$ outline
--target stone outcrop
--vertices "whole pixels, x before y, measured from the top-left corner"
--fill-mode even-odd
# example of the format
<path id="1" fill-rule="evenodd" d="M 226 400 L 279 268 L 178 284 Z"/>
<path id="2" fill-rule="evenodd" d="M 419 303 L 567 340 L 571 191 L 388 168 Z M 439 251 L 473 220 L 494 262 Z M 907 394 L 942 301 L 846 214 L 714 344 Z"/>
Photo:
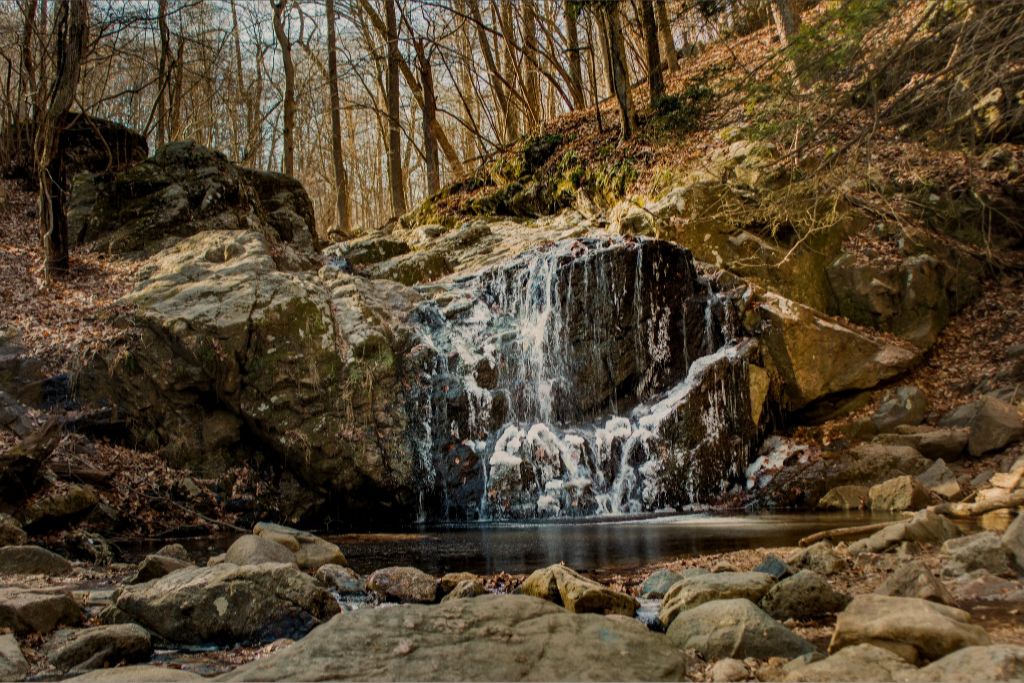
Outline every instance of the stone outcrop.
<path id="1" fill-rule="evenodd" d="M 686 669 L 684 653 L 672 643 L 635 622 L 594 615 L 575 615 L 549 602 L 525 596 L 483 596 L 470 600 L 453 600 L 438 606 L 404 605 L 386 609 L 359 610 L 341 615 L 315 630 L 295 645 L 234 670 L 222 678 L 229 681 L 302 679 L 307 681 L 380 679 L 395 680 L 505 680 L 684 680 Z"/>
<path id="2" fill-rule="evenodd" d="M 683 649 L 693 649 L 706 659 L 716 659 L 726 657 L 767 659 L 771 657 L 793 658 L 816 651 L 814 646 L 773 619 L 750 601 L 742 598 L 710 601 L 680 614 L 667 629 L 666 638 Z"/>
<path id="3" fill-rule="evenodd" d="M 7 628 L 22 636 L 36 633 L 47 634 L 60 626 L 75 625 L 81 621 L 83 615 L 81 607 L 69 593 L 57 590 L 36 590 L 17 588 L 0 588 L 0 628 Z"/>

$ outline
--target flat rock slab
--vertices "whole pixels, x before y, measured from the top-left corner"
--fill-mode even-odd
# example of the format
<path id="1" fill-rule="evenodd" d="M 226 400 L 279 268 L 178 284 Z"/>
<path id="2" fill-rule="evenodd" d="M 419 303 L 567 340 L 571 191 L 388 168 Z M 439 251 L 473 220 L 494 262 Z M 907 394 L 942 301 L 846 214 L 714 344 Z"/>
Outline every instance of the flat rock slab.
<path id="1" fill-rule="evenodd" d="M 679 613 L 667 631 L 667 639 L 683 650 L 692 649 L 707 660 L 727 657 L 767 659 L 771 657 L 793 658 L 816 651 L 814 646 L 779 623 L 747 599 L 739 598 L 706 602 L 698 607 Z"/>
<path id="2" fill-rule="evenodd" d="M 48 644 L 45 653 L 48 661 L 61 671 L 96 669 L 126 663 L 140 662 L 148 659 L 153 650 L 150 635 L 145 629 L 136 624 L 118 624 L 92 627 L 79 630 L 63 630 L 56 633 L 53 640 Z"/>
<path id="3" fill-rule="evenodd" d="M 957 651 L 921 669 L 907 679 L 913 681 L 940 681 L 952 683 L 982 681 L 1017 681 L 1024 680 L 1024 646 L 1016 645 L 971 646 Z"/>
<path id="4" fill-rule="evenodd" d="M 59 576 L 70 574 L 72 570 L 72 565 L 68 560 L 42 547 L 30 545 L 0 547 L 0 575 L 36 575 Z"/>
<path id="5" fill-rule="evenodd" d="M 968 613 L 952 607 L 920 599 L 872 595 L 862 595 L 856 597 L 838 617 L 829 650 L 834 653 L 848 646 L 864 643 L 883 645 L 913 662 L 917 657 L 927 660 L 935 660 L 963 647 L 991 644 L 990 638 L 984 629 L 971 623 Z"/>
<path id="6" fill-rule="evenodd" d="M 674 585 L 667 593 L 659 613 L 659 621 L 668 628 L 680 612 L 697 607 L 707 602 L 737 598 L 744 598 L 753 602 L 759 602 L 775 583 L 775 579 L 770 575 L 760 572 L 724 572 L 690 577 Z"/>
<path id="7" fill-rule="evenodd" d="M 0 680 L 21 680 L 28 672 L 30 667 L 21 650 L 16 638 L 12 634 L 0 635 Z"/>
<path id="8" fill-rule="evenodd" d="M 16 588 L 0 588 L 0 628 L 8 628 L 20 635 L 36 633 L 46 634 L 60 626 L 77 624 L 82 619 L 82 611 L 80 606 L 68 592 L 35 590 Z"/>
<path id="9" fill-rule="evenodd" d="M 100 669 L 69 679 L 78 683 L 170 683 L 182 681 L 204 681 L 202 677 L 196 674 L 172 668 L 149 665 L 134 665 L 107 669 Z"/>
<path id="10" fill-rule="evenodd" d="M 948 540 L 942 546 L 942 554 L 946 559 L 943 568 L 943 576 L 954 577 L 982 569 L 996 575 L 1012 575 L 1011 564 L 1012 555 L 1004 545 L 1000 536 L 992 532 L 982 532 L 967 536 Z"/>
<path id="11" fill-rule="evenodd" d="M 917 669 L 902 658 L 888 650 L 869 644 L 862 644 L 846 648 L 823 660 L 809 664 L 788 674 L 784 680 L 788 682 L 815 682 L 819 683 L 848 682 L 875 682 L 904 680 L 917 673 Z"/>
<path id="12" fill-rule="evenodd" d="M 339 606 L 327 590 L 292 564 L 273 563 L 243 566 L 224 563 L 209 567 L 183 569 L 151 582 L 123 587 L 115 596 L 112 608 L 103 614 L 107 622 L 136 622 L 171 643 L 188 644 L 234 644 L 242 642 L 263 642 L 283 637 L 300 637 L 322 621 L 339 612 Z"/>
<path id="13" fill-rule="evenodd" d="M 687 670 L 683 652 L 668 640 L 633 621 L 596 615 L 575 615 L 549 602 L 526 596 L 496 595 L 448 602 L 438 606 L 404 605 L 386 609 L 362 610 L 339 615 L 293 646 L 228 673 L 218 679 L 227 681 L 332 680 L 444 681 L 607 680 L 682 681 Z"/>

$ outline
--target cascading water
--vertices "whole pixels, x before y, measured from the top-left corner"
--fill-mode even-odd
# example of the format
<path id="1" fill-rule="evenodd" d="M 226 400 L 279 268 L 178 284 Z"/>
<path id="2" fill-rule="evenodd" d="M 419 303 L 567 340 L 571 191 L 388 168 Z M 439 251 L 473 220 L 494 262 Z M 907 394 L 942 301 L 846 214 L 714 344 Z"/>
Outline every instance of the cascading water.
<path id="1" fill-rule="evenodd" d="M 431 300 L 416 312 L 417 342 L 410 356 L 416 378 L 409 390 L 410 437 L 422 463 L 423 517 L 431 519 L 487 519 L 630 513 L 680 507 L 716 496 L 741 477 L 757 430 L 751 419 L 746 360 L 752 342 L 736 340 L 729 301 L 698 274 L 688 251 L 664 241 L 611 238 L 560 242 L 527 253 L 507 265 L 430 288 Z"/>

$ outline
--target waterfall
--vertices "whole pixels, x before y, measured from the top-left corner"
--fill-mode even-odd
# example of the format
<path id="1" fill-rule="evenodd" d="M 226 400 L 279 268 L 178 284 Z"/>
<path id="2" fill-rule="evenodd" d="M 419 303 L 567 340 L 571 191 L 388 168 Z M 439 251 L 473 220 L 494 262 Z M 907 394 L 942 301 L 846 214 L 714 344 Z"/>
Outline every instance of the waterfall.
<path id="1" fill-rule="evenodd" d="M 757 427 L 751 423 L 746 362 L 753 343 L 736 338 L 731 302 L 699 275 L 687 250 L 660 240 L 592 239 L 561 241 L 527 253 L 505 265 L 430 288 L 431 299 L 416 313 L 417 338 L 408 401 L 410 439 L 419 456 L 427 519 L 487 519 L 637 513 L 697 504 L 727 490 L 743 474 Z"/>

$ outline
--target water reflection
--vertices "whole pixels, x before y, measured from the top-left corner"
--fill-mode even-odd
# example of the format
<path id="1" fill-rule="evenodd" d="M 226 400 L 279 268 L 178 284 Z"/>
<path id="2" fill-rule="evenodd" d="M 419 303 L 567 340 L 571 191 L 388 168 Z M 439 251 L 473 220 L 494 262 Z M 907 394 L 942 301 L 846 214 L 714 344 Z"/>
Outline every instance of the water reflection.
<path id="1" fill-rule="evenodd" d="M 355 570 L 364 573 L 386 565 L 411 565 L 433 574 L 456 571 L 523 573 L 561 561 L 579 570 L 624 569 L 680 557 L 750 548 L 794 545 L 801 537 L 820 530 L 889 520 L 892 516 L 861 513 L 801 513 L 739 516 L 693 515 L 607 521 L 485 525 L 432 529 L 416 535 L 354 534 L 331 538 L 340 545 Z"/>

